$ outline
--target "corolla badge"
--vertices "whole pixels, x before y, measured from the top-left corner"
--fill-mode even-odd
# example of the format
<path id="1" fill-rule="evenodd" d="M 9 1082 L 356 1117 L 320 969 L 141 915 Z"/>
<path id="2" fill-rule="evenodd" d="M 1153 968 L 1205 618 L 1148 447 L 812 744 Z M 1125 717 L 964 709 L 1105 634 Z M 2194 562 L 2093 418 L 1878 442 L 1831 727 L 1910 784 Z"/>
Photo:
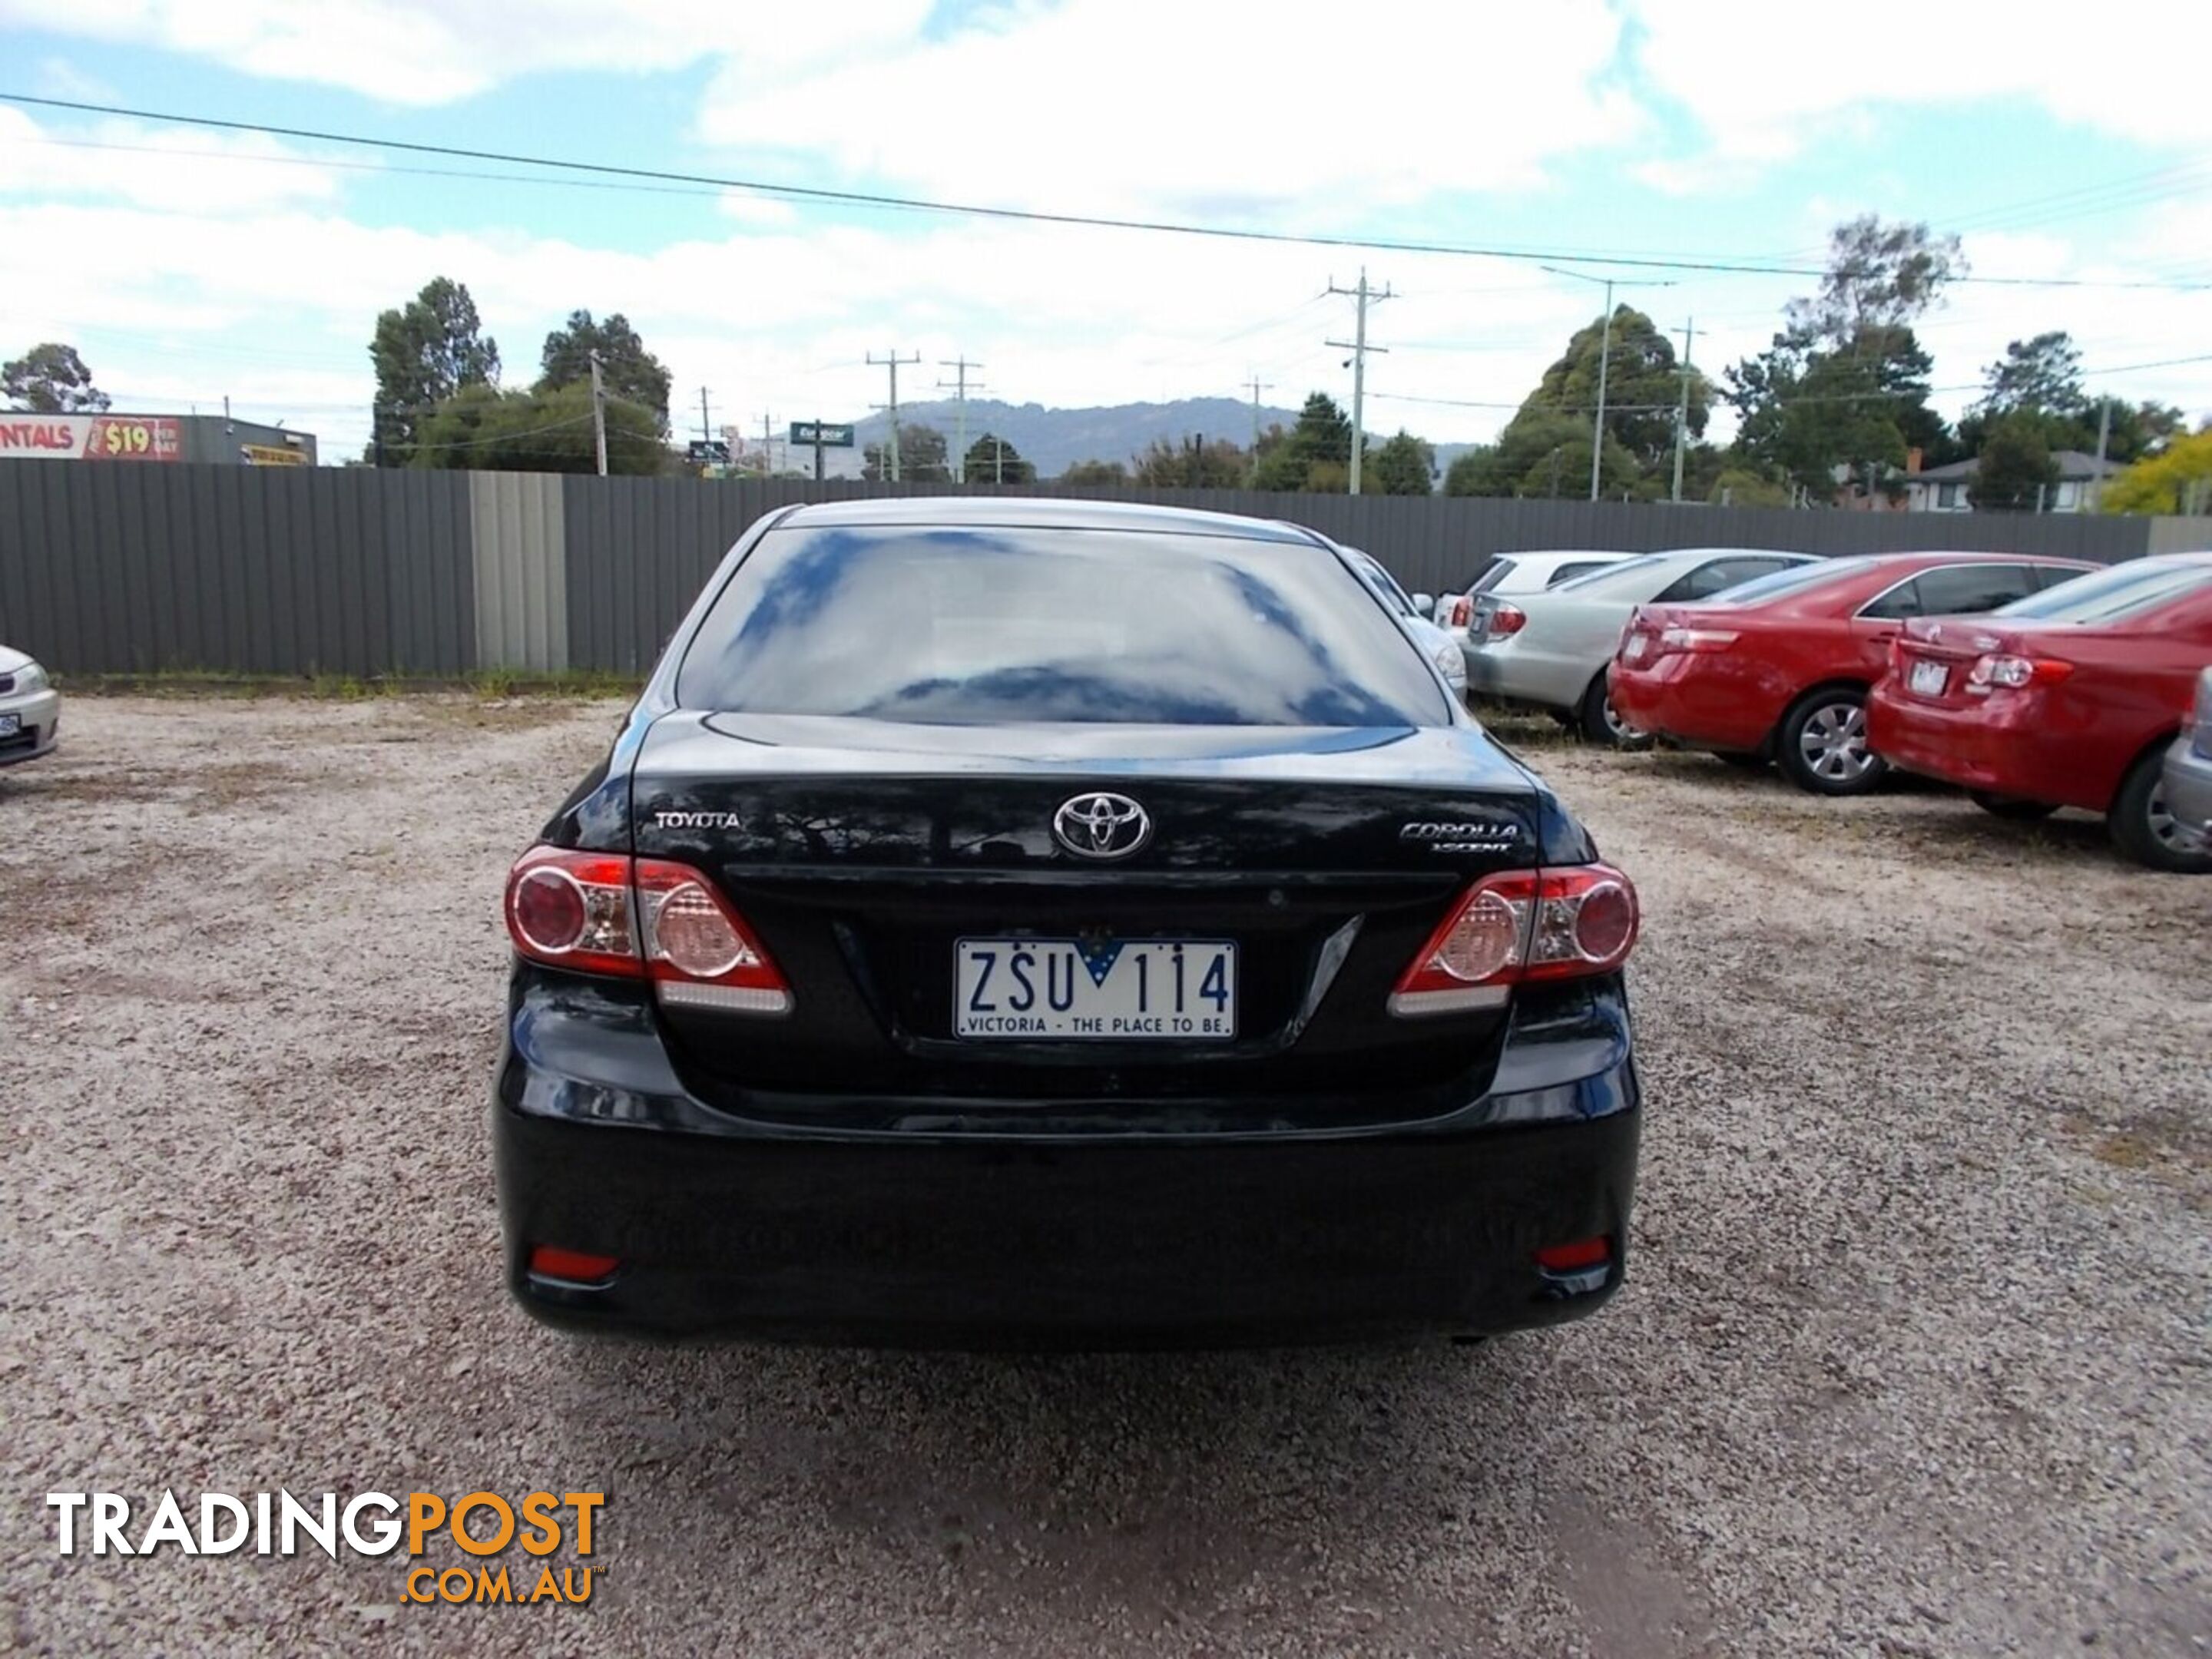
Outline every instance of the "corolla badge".
<path id="1" fill-rule="evenodd" d="M 1064 848 L 1079 857 L 1096 860 L 1118 859 L 1133 854 L 1149 841 L 1152 824 L 1145 809 L 1134 800 L 1121 794 L 1103 792 L 1077 795 L 1062 803 L 1054 815 L 1051 826 L 1054 836 Z"/>

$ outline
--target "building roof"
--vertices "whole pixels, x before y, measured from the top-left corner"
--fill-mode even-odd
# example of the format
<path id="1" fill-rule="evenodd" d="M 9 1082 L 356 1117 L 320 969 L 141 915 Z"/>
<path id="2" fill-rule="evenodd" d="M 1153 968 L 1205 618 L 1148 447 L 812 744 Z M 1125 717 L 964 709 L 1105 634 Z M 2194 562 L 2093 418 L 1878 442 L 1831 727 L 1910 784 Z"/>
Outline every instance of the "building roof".
<path id="1" fill-rule="evenodd" d="M 2109 459 L 2100 464 L 2094 456 L 2077 450 L 2063 449 L 2051 451 L 2051 458 L 2057 465 L 2059 479 L 2063 482 L 2106 477 L 2124 470 L 2124 465 Z M 1906 476 L 1906 482 L 1951 483 L 1972 481 L 1978 473 L 1978 458 L 1972 457 Z"/>

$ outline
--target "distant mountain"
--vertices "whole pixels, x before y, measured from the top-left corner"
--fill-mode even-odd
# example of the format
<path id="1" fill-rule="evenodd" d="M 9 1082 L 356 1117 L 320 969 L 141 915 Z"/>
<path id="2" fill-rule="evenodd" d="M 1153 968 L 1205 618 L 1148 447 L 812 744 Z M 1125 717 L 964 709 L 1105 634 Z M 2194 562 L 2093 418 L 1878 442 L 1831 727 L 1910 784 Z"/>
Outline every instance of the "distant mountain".
<path id="1" fill-rule="evenodd" d="M 1196 434 L 1211 439 L 1225 437 L 1249 447 L 1253 431 L 1253 405 L 1231 398 L 1200 398 L 1165 404 L 1138 404 L 1102 408 L 1055 409 L 970 398 L 966 405 L 965 428 L 970 445 L 987 431 L 1000 436 L 1036 466 L 1040 477 L 1054 477 L 1074 463 L 1088 459 L 1127 463 L 1158 438 L 1178 444 Z M 854 449 L 829 452 L 824 463 L 831 476 L 858 477 L 862 465 L 862 446 L 882 441 L 888 430 L 888 416 L 877 414 L 858 423 Z M 955 440 L 956 406 L 947 400 L 901 406 L 901 425 L 925 424 L 944 434 L 950 451 Z M 1261 426 L 1295 424 L 1297 411 L 1262 405 L 1259 412 Z M 811 451 L 798 451 L 791 458 L 793 465 L 811 465 Z"/>

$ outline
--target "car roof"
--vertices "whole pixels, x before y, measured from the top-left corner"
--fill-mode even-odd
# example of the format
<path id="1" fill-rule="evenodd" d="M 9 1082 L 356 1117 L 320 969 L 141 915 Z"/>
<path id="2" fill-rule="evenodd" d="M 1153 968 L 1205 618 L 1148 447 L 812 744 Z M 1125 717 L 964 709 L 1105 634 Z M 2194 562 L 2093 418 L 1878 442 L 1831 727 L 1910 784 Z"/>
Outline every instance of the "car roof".
<path id="1" fill-rule="evenodd" d="M 928 528 L 1036 528 L 1131 532 L 1207 536 L 1285 544 L 1322 544 L 1324 538 L 1308 528 L 1279 521 L 1143 503 L 1044 497 L 933 495 L 876 498 L 803 504 L 784 513 L 775 522 L 777 527 L 807 528 L 872 526 Z"/>

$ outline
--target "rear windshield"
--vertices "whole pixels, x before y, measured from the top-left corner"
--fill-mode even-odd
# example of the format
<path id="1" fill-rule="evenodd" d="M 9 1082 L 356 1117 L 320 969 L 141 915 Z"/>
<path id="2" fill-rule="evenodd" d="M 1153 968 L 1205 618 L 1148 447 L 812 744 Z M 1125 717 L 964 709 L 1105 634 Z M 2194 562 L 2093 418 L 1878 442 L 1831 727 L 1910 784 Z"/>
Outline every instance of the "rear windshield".
<path id="1" fill-rule="evenodd" d="M 1837 579 L 1861 574 L 1873 568 L 1871 559 L 1828 559 L 1792 567 L 1733 586 L 1701 602 L 1709 605 L 1754 605 L 1789 596 Z"/>
<path id="2" fill-rule="evenodd" d="M 2064 623 L 2086 623 L 2121 618 L 2212 585 L 2212 566 L 2199 563 L 2170 564 L 2143 562 L 2121 565 L 2066 580 L 1998 608 L 1991 616 Z"/>
<path id="3" fill-rule="evenodd" d="M 1553 571 L 1547 580 L 1547 586 L 1557 586 L 1582 576 L 1612 568 L 1621 562 L 1614 559 L 1564 562 Z"/>
<path id="4" fill-rule="evenodd" d="M 853 716 L 937 725 L 1037 722 L 1374 727 L 1448 724 L 1445 695 L 1415 646 L 1328 547 L 1188 534 L 1014 527 L 932 528 L 858 526 L 769 531 L 716 597 L 678 672 L 678 701 L 689 707 L 756 713 Z"/>
<path id="5" fill-rule="evenodd" d="M 1468 590 L 1470 596 L 1492 591 L 1510 573 L 1516 568 L 1516 561 L 1510 557 L 1502 556 L 1496 559 L 1475 580 Z"/>
<path id="6" fill-rule="evenodd" d="M 1677 556 L 1672 553 L 1646 554 L 1620 562 L 1609 563 L 1589 573 L 1559 584 L 1552 592 L 1580 594 L 1607 591 L 1619 580 L 1619 586 L 1636 587 L 1642 574 Z"/>

